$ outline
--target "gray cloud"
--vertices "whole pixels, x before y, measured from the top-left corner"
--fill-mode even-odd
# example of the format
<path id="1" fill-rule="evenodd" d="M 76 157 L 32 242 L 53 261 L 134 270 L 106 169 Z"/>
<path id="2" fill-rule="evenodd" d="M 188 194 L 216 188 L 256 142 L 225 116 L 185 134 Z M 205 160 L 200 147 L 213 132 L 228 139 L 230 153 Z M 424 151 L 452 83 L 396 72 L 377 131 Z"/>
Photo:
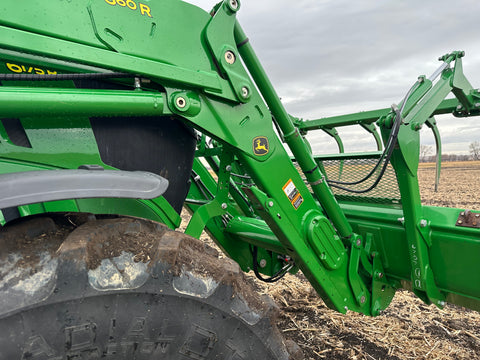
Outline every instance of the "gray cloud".
<path id="1" fill-rule="evenodd" d="M 454 2 L 443 0 L 382 0 L 360 0 L 356 1 L 338 0 L 298 0 L 294 2 L 285 0 L 244 0 L 238 16 L 241 23 L 288 111 L 297 116 L 305 118 L 315 118 L 386 107 L 401 100 L 409 88 L 421 74 L 429 76 L 439 66 L 438 57 L 453 50 L 465 50 L 464 71 L 474 87 L 480 87 L 480 40 L 476 31 L 480 9 L 480 2 L 473 0 L 458 0 Z M 448 118 L 438 120 L 446 151 L 468 152 L 468 143 L 480 139 L 480 121 Z M 364 132 L 353 132 L 347 142 L 356 149 Z M 214 5 L 214 1 L 197 0 L 192 2 L 208 10 Z M 422 140 L 433 145 L 433 139 L 422 132 Z"/>

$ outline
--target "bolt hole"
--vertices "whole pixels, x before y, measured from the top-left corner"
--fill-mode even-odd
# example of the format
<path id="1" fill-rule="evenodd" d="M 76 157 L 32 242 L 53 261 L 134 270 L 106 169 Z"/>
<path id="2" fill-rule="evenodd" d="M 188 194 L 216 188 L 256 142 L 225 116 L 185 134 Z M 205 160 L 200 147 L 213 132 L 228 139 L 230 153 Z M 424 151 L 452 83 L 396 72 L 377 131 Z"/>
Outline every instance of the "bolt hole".
<path id="1" fill-rule="evenodd" d="M 233 10 L 236 10 L 238 8 L 238 4 L 237 0 L 230 0 L 230 5 Z"/>
<path id="2" fill-rule="evenodd" d="M 186 100 L 184 98 L 180 97 L 179 96 L 176 100 L 176 105 L 180 108 L 184 108 L 186 105 Z"/>

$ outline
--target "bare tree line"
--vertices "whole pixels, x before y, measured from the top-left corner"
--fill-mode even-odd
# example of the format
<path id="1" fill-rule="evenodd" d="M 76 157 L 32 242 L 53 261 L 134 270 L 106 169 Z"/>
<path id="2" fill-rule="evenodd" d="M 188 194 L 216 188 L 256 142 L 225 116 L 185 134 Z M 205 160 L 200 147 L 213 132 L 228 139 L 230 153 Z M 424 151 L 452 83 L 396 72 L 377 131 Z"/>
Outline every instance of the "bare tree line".
<path id="1" fill-rule="evenodd" d="M 457 154 L 441 154 L 442 161 L 476 161 L 480 160 L 480 141 L 474 141 L 469 144 L 469 155 Z M 435 151 L 434 146 L 430 145 L 420 145 L 420 162 L 432 162 L 436 161 L 436 156 L 434 153 Z"/>

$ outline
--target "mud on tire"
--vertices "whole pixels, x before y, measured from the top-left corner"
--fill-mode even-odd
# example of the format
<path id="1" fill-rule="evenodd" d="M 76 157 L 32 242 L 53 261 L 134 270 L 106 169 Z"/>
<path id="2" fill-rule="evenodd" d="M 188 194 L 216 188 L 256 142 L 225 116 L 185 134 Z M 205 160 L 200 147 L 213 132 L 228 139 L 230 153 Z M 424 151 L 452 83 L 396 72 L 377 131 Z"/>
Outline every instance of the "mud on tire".
<path id="1" fill-rule="evenodd" d="M 1 229 L 0 237 L 0 359 L 65 360 L 104 359 L 223 359 L 227 360 L 268 359 L 288 359 L 289 355 L 274 324 L 275 308 L 269 300 L 260 299 L 247 283 L 237 264 L 229 259 L 217 259 L 216 250 L 207 248 L 199 241 L 180 233 L 173 232 L 159 224 L 137 219 L 124 218 L 87 221 L 78 227 L 70 225 L 62 219 L 37 218 Z"/>

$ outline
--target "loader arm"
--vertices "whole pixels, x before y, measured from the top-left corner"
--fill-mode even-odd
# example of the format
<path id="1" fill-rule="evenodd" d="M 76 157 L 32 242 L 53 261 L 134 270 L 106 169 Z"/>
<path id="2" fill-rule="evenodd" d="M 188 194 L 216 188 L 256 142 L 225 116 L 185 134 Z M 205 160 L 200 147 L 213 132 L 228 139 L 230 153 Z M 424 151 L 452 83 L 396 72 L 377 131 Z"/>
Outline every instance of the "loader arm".
<path id="1" fill-rule="evenodd" d="M 282 104 L 236 17 L 241 5 L 237 0 L 226 0 L 216 5 L 210 14 L 184 2 L 170 0 L 123 6 L 121 1 L 82 1 L 45 6 L 52 13 L 76 13 L 70 25 L 48 18 L 30 23 L 36 14 L 33 0 L 19 3 L 7 0 L 0 18 L 1 58 L 0 120 L 2 174 L 41 169 L 75 169 L 84 164 L 94 164 L 113 170 L 145 170 L 166 178 L 178 189 L 152 200 L 115 200 L 108 203 L 101 199 L 73 199 L 51 205 L 49 197 L 34 205 L 17 204 L 19 216 L 50 212 L 86 212 L 130 215 L 163 221 L 172 228 L 178 226 L 178 214 L 182 200 L 193 215 L 185 233 L 198 238 L 205 228 L 220 247 L 246 271 L 253 270 L 261 280 L 274 282 L 290 271 L 301 270 L 328 306 L 344 313 L 349 310 L 375 316 L 387 307 L 398 287 L 411 288 L 423 301 L 441 306 L 447 301 L 480 310 L 480 281 L 476 255 L 480 248 L 479 228 L 459 226 L 457 219 L 462 210 L 422 206 L 418 188 L 419 128 L 435 114 L 452 112 L 460 116 L 477 115 L 476 100 L 479 96 L 462 74 L 461 51 L 447 54 L 434 78 L 418 80 L 399 105 L 377 111 L 295 123 Z M 374 122 L 381 131 L 384 149 L 370 154 L 338 154 L 330 159 L 312 154 L 302 132 L 359 124 L 376 136 Z M 16 118 L 22 134 L 30 143 L 22 146 L 6 124 L 8 118 Z M 156 164 L 182 155 L 180 174 L 171 175 L 175 166 L 156 168 Z M 155 159 L 157 139 L 174 144 Z M 358 172 L 360 158 L 367 158 L 371 171 Z M 158 137 L 143 142 L 142 133 L 151 128 Z M 391 180 L 385 193 L 380 184 L 388 175 Z M 167 124 L 176 124 L 178 131 L 166 134 Z M 343 170 L 337 168 L 327 161 L 339 161 Z M 353 178 L 345 178 L 347 169 L 354 170 Z M 130 126 L 137 137 L 128 138 Z M 195 160 L 192 145 L 198 140 Z M 293 153 L 297 167 L 284 147 Z M 444 100 L 452 92 L 456 99 Z"/>

